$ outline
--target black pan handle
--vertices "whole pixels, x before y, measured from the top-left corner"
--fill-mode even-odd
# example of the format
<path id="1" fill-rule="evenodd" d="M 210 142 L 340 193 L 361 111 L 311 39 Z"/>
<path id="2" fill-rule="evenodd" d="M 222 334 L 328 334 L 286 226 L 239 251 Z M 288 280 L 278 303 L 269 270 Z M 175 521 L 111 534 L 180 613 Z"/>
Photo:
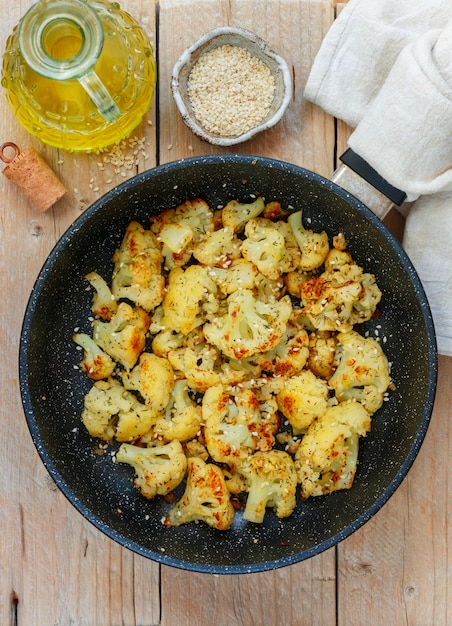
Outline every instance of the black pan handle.
<path id="1" fill-rule="evenodd" d="M 386 180 L 366 161 L 350 148 L 349 148 L 338 158 L 346 165 L 394 203 L 399 206 L 406 200 L 406 193 L 393 186 Z"/>

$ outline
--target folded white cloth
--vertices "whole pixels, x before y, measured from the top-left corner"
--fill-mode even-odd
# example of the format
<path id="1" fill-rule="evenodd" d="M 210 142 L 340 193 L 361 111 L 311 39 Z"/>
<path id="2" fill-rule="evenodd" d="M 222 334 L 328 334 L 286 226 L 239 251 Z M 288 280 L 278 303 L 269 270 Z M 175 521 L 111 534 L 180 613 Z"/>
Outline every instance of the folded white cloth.
<path id="1" fill-rule="evenodd" d="M 315 59 L 304 93 L 304 97 L 355 128 L 348 141 L 350 147 L 363 158 L 392 185 L 406 192 L 408 201 L 415 202 L 407 213 L 404 245 L 422 281 L 431 305 L 440 353 L 452 356 L 452 190 L 452 0 L 350 0 L 328 32 Z"/>

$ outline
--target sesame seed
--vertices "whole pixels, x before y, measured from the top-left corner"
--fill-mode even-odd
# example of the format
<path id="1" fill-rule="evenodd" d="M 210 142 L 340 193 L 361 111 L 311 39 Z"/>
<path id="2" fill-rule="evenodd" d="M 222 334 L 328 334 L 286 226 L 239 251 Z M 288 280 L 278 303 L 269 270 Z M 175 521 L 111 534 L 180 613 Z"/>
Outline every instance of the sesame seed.
<path id="1" fill-rule="evenodd" d="M 214 49 L 200 56 L 189 75 L 187 89 L 195 116 L 203 127 L 210 132 L 223 136 L 237 136 L 246 132 L 263 121 L 269 112 L 275 94 L 275 80 L 268 66 L 262 61 L 243 48 L 227 44 Z"/>

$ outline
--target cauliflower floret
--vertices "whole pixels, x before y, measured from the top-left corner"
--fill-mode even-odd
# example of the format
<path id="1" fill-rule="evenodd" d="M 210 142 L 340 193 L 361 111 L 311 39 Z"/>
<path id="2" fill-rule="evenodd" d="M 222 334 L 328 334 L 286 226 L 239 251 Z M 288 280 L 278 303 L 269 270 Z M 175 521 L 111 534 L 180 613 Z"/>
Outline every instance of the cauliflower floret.
<path id="1" fill-rule="evenodd" d="M 151 499 L 158 495 L 166 495 L 172 491 L 181 483 L 185 476 L 187 465 L 187 460 L 180 442 L 175 440 L 161 446 L 153 446 L 145 448 L 125 443 L 120 446 L 116 454 L 116 462 L 125 463 L 133 467 L 135 471 L 135 478 L 134 483 L 144 497 Z"/>
<path id="2" fill-rule="evenodd" d="M 169 352 L 178 348 L 184 344 L 186 337 L 184 334 L 175 332 L 171 330 L 163 330 L 154 336 L 152 343 L 152 352 L 159 357 L 168 357 Z"/>
<path id="3" fill-rule="evenodd" d="M 289 296 L 284 296 L 281 300 L 274 302 L 263 302 L 256 299 L 251 290 L 242 289 L 233 293 L 227 298 L 228 311 L 225 315 L 216 318 L 204 325 L 204 333 L 207 341 L 216 346 L 227 356 L 238 359 L 246 358 L 260 352 L 264 352 L 271 349 L 277 345 L 285 331 L 292 309 L 291 301 Z"/>
<path id="4" fill-rule="evenodd" d="M 175 439 L 183 442 L 194 438 L 200 430 L 202 413 L 201 407 L 190 396 L 188 392 L 188 385 L 186 380 L 177 380 L 174 385 L 168 404 L 165 409 L 163 416 L 158 419 L 154 427 L 154 434 L 163 437 L 167 442 Z"/>
<path id="5" fill-rule="evenodd" d="M 206 202 L 200 198 L 186 201 L 174 209 L 169 209 L 156 216 L 151 217 L 151 229 L 163 244 L 162 251 L 165 261 L 165 267 L 170 270 L 175 267 L 184 265 L 190 261 L 194 246 L 208 234 L 214 230 L 214 215 Z"/>
<path id="6" fill-rule="evenodd" d="M 116 299 L 126 298 L 147 311 L 151 311 L 163 301 L 165 282 L 161 272 L 163 257 L 155 235 L 149 230 L 145 230 L 137 221 L 130 221 L 120 247 L 113 256 L 114 265 L 111 290 Z"/>
<path id="7" fill-rule="evenodd" d="M 163 316 L 161 322 L 164 328 L 186 335 L 205 322 L 207 315 L 214 313 L 218 310 L 217 287 L 215 283 L 209 276 L 208 268 L 198 265 L 191 265 L 184 271 L 181 267 L 176 267 L 171 270 L 168 277 L 167 290 L 162 306 Z"/>
<path id="8" fill-rule="evenodd" d="M 193 255 L 201 264 L 211 266 L 226 268 L 230 266 L 233 260 L 240 258 L 241 254 L 241 241 L 235 234 L 232 228 L 221 228 L 208 234 L 193 248 Z"/>
<path id="9" fill-rule="evenodd" d="M 269 351 L 261 355 L 256 355 L 257 362 L 265 372 L 271 373 L 275 376 L 282 376 L 287 378 L 298 374 L 304 367 L 307 361 L 309 354 L 309 337 L 307 332 L 299 322 L 298 318 L 292 314 L 288 321 L 286 330 L 276 347 Z"/>
<path id="10" fill-rule="evenodd" d="M 144 400 L 146 405 L 150 406 L 157 412 L 161 411 L 165 409 L 170 399 L 174 384 L 174 372 L 172 367 L 166 358 L 160 357 L 148 352 L 142 352 L 138 363 L 131 372 L 122 372 L 122 376 L 123 384 L 126 389 L 137 391 L 141 395 Z"/>
<path id="11" fill-rule="evenodd" d="M 321 417 L 312 423 L 297 449 L 295 457 L 295 464 L 298 480 L 301 484 L 301 493 L 303 498 L 328 494 L 341 489 L 350 489 L 353 483 L 356 471 L 359 443 L 359 436 L 365 436 L 370 429 L 371 421 L 369 414 L 362 405 L 355 401 L 349 400 L 334 406 L 329 407 Z"/>
<path id="12" fill-rule="evenodd" d="M 300 298 L 301 290 L 302 286 L 312 275 L 311 273 L 307 272 L 297 269 L 298 270 L 291 271 L 284 275 L 284 283 L 288 293 L 293 296 Z"/>
<path id="13" fill-rule="evenodd" d="M 115 361 L 99 347 L 89 335 L 82 333 L 75 333 L 72 338 L 76 344 L 83 348 L 84 352 L 83 360 L 79 364 L 80 368 L 93 380 L 99 380 L 107 378 L 112 374 L 116 366 Z"/>
<path id="14" fill-rule="evenodd" d="M 328 405 L 328 398 L 329 392 L 327 383 L 323 379 L 317 378 L 310 370 L 306 370 L 286 380 L 284 388 L 276 396 L 279 409 L 283 415 L 287 418 L 292 427 L 295 434 L 303 432 L 313 421 L 324 413 Z"/>
<path id="15" fill-rule="evenodd" d="M 262 197 L 258 197 L 254 202 L 248 204 L 240 202 L 236 200 L 230 200 L 222 210 L 222 222 L 224 227 L 232 229 L 236 233 L 243 231 L 247 222 L 251 219 L 256 217 L 264 211 L 265 205 L 264 201 Z"/>
<path id="16" fill-rule="evenodd" d="M 268 227 L 273 227 L 284 236 L 284 253 L 281 262 L 281 274 L 296 270 L 299 266 L 301 259 L 301 252 L 291 227 L 286 221 L 274 221 L 268 220 Z M 263 221 L 264 218 L 257 218 Z"/>
<path id="17" fill-rule="evenodd" d="M 312 271 L 320 267 L 323 263 L 329 251 L 329 242 L 327 233 L 324 231 L 318 233 L 304 227 L 302 221 L 302 212 L 301 210 L 289 215 L 288 222 L 292 230 L 301 252 L 301 257 L 299 265 L 299 269 L 303 271 Z"/>
<path id="18" fill-rule="evenodd" d="M 84 277 L 91 285 L 95 289 L 95 293 L 93 297 L 92 310 L 93 314 L 105 320 L 110 320 L 117 310 L 118 304 L 107 283 L 97 272 L 91 272 Z"/>
<path id="19" fill-rule="evenodd" d="M 335 353 L 337 341 L 336 335 L 328 331 L 314 331 L 309 336 L 309 347 L 308 368 L 311 371 L 318 377 L 328 380 L 333 375 L 335 368 Z"/>
<path id="20" fill-rule="evenodd" d="M 263 217 L 273 220 L 277 220 L 278 219 L 287 217 L 291 211 L 287 209 L 283 209 L 279 201 L 271 201 L 266 203 L 263 214 L 262 213 Z"/>
<path id="21" fill-rule="evenodd" d="M 177 526 L 195 521 L 201 521 L 218 530 L 226 530 L 231 527 L 234 517 L 234 509 L 230 500 L 230 496 L 225 479 L 220 468 L 210 463 L 205 463 L 202 459 L 194 457 L 188 459 L 188 474 L 185 492 L 181 498 L 169 512 L 165 522 L 166 526 Z"/>
<path id="22" fill-rule="evenodd" d="M 247 260 L 253 263 L 264 276 L 274 280 L 280 277 L 282 272 L 282 262 L 286 253 L 284 236 L 277 230 L 272 222 L 263 218 L 253 218 L 248 221 L 245 227 L 245 234 L 246 238 L 243 242 L 242 247 L 242 256 Z"/>
<path id="23" fill-rule="evenodd" d="M 384 395 L 390 384 L 389 364 L 387 358 L 378 342 L 372 338 L 365 338 L 355 331 L 347 333 L 338 333 L 337 338 L 338 342 L 335 355 L 335 360 L 338 364 L 337 369 L 329 380 L 329 384 L 334 390 L 339 401 L 354 399 L 361 403 L 371 415 L 383 405 Z"/>
<path id="24" fill-rule="evenodd" d="M 250 371 L 242 361 L 232 360 L 223 360 L 219 351 L 216 347 L 204 342 L 205 343 L 192 346 L 188 345 L 172 350 L 168 354 L 168 359 L 175 371 L 180 372 L 187 381 L 191 389 L 202 394 L 210 387 L 219 384 L 230 385 L 237 384 L 250 377 Z"/>
<path id="25" fill-rule="evenodd" d="M 251 262 L 244 259 L 238 259 L 231 262 L 229 268 L 209 267 L 209 275 L 218 286 L 223 294 L 228 295 L 239 289 L 252 289 L 255 285 L 256 279 L 259 273 L 257 267 Z"/>
<path id="26" fill-rule="evenodd" d="M 123 365 L 128 370 L 132 369 L 145 346 L 146 334 L 150 324 L 150 318 L 146 311 L 140 307 L 133 307 L 125 302 L 120 302 L 117 311 L 107 323 L 97 319 L 93 322 L 93 339 L 100 347 L 116 361 Z"/>
<path id="27" fill-rule="evenodd" d="M 381 293 L 373 275 L 363 272 L 362 268 L 354 263 L 347 263 L 340 265 L 335 265 L 318 276 L 314 276 L 304 283 L 301 288 L 301 297 L 306 315 L 316 329 L 345 332 L 352 331 L 354 324 L 360 324 L 371 319 L 381 298 Z"/>
<path id="28" fill-rule="evenodd" d="M 297 475 L 293 459 L 288 453 L 278 450 L 272 450 L 263 452 L 257 452 L 250 457 L 240 471 L 246 477 L 248 495 L 243 515 L 244 520 L 256 523 L 263 523 L 267 506 L 274 508 L 277 518 L 284 518 L 290 516 L 294 511 L 296 504 Z"/>
<path id="29" fill-rule="evenodd" d="M 274 444 L 275 436 L 279 423 L 276 403 L 266 398 L 261 403 L 258 396 L 252 389 L 237 389 L 237 391 L 228 391 L 221 385 L 217 385 L 208 389 L 204 395 L 202 405 L 202 415 L 205 426 L 204 433 L 207 448 L 214 461 L 228 464 L 231 468 L 244 462 L 249 454 L 257 450 L 269 450 Z"/>
<path id="30" fill-rule="evenodd" d="M 157 413 L 149 407 L 142 404 L 115 379 L 111 378 L 105 381 L 97 381 L 85 397 L 84 402 L 84 408 L 81 415 L 83 423 L 91 436 L 100 438 L 105 441 L 110 441 L 115 438 L 122 442 L 135 441 L 150 430 L 157 418 Z"/>

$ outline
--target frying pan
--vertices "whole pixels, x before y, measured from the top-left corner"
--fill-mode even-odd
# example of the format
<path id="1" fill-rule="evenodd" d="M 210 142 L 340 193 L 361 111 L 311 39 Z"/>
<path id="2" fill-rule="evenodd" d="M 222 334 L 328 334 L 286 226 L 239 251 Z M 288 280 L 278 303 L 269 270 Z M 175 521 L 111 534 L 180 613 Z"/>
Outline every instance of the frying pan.
<path id="1" fill-rule="evenodd" d="M 426 433 L 434 402 L 437 372 L 437 358 L 434 329 L 428 302 L 418 277 L 407 255 L 385 225 L 360 201 L 332 181 L 294 165 L 265 158 L 240 155 L 218 155 L 180 160 L 146 171 L 116 187 L 89 207 L 66 231 L 48 257 L 36 281 L 27 306 L 21 335 L 19 367 L 22 402 L 31 437 L 44 464 L 61 491 L 84 517 L 113 540 L 143 556 L 174 567 L 206 573 L 229 574 L 256 572 L 285 566 L 307 559 L 334 545 L 356 531 L 380 509 L 401 483 L 416 457 Z M 109 450 L 102 457 L 95 453 L 96 443 L 87 433 L 80 420 L 84 396 L 92 384 L 77 367 L 81 356 L 71 339 L 75 328 L 90 334 L 91 295 L 83 276 L 94 269 L 109 280 L 112 269 L 112 257 L 131 218 L 147 225 L 149 216 L 191 198 L 202 197 L 214 208 L 232 199 L 249 203 L 257 192 L 268 201 L 275 200 L 301 210 L 313 229 L 326 230 L 330 236 L 342 229 L 356 262 L 375 274 L 383 295 L 379 318 L 366 323 L 362 331 L 385 342 L 384 349 L 392 366 L 391 374 L 396 388 L 374 416 L 371 433 L 361 440 L 359 466 L 352 489 L 298 503 L 294 515 L 281 521 L 269 510 L 262 525 L 245 522 L 238 511 L 230 531 L 219 532 L 202 523 L 167 529 L 161 522 L 171 505 L 161 498 L 148 501 L 132 486 L 133 469 L 123 464 L 115 464 Z"/>

